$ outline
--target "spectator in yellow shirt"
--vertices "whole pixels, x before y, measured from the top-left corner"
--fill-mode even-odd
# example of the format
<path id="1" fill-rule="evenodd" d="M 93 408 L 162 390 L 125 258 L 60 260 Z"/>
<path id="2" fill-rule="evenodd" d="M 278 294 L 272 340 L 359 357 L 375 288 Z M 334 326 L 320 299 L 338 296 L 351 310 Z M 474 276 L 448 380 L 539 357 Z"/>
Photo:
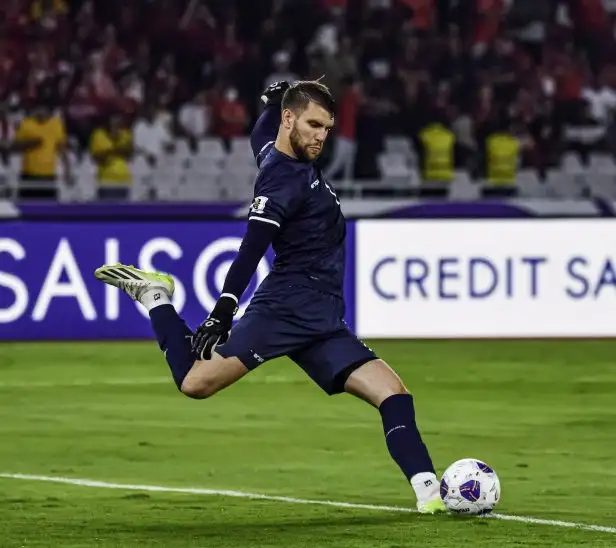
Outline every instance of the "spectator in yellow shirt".
<path id="1" fill-rule="evenodd" d="M 128 193 L 128 187 L 132 180 L 129 162 L 133 154 L 133 139 L 132 132 L 124 127 L 122 117 L 119 113 L 113 112 L 106 118 L 104 123 L 92 133 L 90 141 L 90 151 L 93 158 L 98 167 L 97 176 L 99 184 L 99 199 L 125 199 Z"/>
<path id="2" fill-rule="evenodd" d="M 419 147 L 422 169 L 423 181 L 430 183 L 451 183 L 454 175 L 454 155 L 456 136 L 443 122 L 437 120 L 423 128 L 418 135 L 420 147 Z"/>
<path id="3" fill-rule="evenodd" d="M 71 182 L 71 170 L 66 148 L 67 138 L 65 127 L 63 122 L 59 116 L 53 114 L 50 104 L 40 103 L 33 108 L 31 115 L 25 117 L 19 125 L 15 137 L 11 150 L 22 153 L 21 183 L 18 193 L 19 198 L 57 199 L 57 159 L 59 155 L 63 163 L 64 173 L 67 183 Z"/>
<path id="4" fill-rule="evenodd" d="M 69 7 L 66 0 L 34 0 L 30 6 L 30 15 L 33 20 L 39 21 L 47 15 L 66 15 L 69 11 Z"/>

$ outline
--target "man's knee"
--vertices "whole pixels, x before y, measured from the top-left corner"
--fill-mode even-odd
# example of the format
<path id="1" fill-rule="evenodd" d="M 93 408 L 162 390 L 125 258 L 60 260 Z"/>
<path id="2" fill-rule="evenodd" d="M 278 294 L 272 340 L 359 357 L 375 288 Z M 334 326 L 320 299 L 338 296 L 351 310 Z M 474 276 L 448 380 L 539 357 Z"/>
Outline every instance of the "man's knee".
<path id="1" fill-rule="evenodd" d="M 387 363 L 382 360 L 377 360 L 382 363 L 381 367 L 379 368 L 381 373 L 375 383 L 375 387 L 380 394 L 383 400 L 391 396 L 401 394 L 408 394 L 408 391 L 398 375 Z"/>
<path id="2" fill-rule="evenodd" d="M 223 358 L 217 354 L 210 360 L 197 360 L 182 382 L 180 391 L 188 397 L 195 399 L 205 399 L 212 396 L 222 389 L 232 384 L 248 373 L 248 370 L 237 357 Z"/>
<path id="3" fill-rule="evenodd" d="M 352 373 L 347 380 L 345 384 L 345 390 L 350 393 L 363 399 L 378 408 L 383 401 L 391 396 L 399 394 L 408 394 L 407 390 L 399 376 L 393 371 L 385 361 L 379 359 L 375 359 L 363 365 Z"/>
<path id="4" fill-rule="evenodd" d="M 188 375 L 181 384 L 181 392 L 188 397 L 194 399 L 205 399 L 214 395 L 218 390 L 216 383 L 213 379 Z"/>

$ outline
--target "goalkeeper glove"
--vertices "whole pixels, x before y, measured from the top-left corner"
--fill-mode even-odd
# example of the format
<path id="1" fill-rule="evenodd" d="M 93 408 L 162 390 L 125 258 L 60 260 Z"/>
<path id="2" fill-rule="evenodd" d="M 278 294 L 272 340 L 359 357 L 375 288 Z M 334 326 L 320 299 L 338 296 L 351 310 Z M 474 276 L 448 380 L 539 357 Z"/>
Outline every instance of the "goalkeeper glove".
<path id="1" fill-rule="evenodd" d="M 265 89 L 262 94 L 261 97 L 262 102 L 266 105 L 280 105 L 285 92 L 291 85 L 286 81 L 280 81 L 272 84 Z"/>
<path id="2" fill-rule="evenodd" d="M 215 348 L 218 344 L 223 344 L 227 341 L 232 325 L 233 318 L 238 309 L 236 301 L 233 298 L 226 296 L 219 298 L 214 308 L 208 317 L 197 329 L 194 335 L 193 340 L 192 350 L 200 360 L 207 360 L 211 359 Z"/>

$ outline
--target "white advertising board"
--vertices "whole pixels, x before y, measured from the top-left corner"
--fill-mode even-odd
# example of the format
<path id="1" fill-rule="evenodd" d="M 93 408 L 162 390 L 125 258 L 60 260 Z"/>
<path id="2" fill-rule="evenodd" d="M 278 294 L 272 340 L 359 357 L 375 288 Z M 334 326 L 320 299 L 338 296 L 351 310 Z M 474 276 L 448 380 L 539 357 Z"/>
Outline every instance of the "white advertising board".
<path id="1" fill-rule="evenodd" d="M 360 337 L 404 338 L 469 338 L 616 337 L 616 220 L 440 220 L 436 221 L 370 220 L 358 222 L 356 229 L 356 328 Z"/>

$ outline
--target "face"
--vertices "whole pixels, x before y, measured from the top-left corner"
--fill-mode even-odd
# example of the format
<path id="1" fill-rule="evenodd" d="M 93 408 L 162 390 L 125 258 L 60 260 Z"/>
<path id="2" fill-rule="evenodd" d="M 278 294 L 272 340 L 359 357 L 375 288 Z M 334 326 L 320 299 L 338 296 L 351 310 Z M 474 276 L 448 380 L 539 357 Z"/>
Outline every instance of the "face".
<path id="1" fill-rule="evenodd" d="M 51 117 L 51 111 L 48 107 L 43 105 L 38 105 L 33 112 L 33 116 L 37 119 L 41 121 L 44 121 Z"/>
<path id="2" fill-rule="evenodd" d="M 334 125 L 334 121 L 333 117 L 326 109 L 315 103 L 311 102 L 303 112 L 299 113 L 295 113 L 289 109 L 285 109 L 282 116 L 283 126 L 288 132 L 290 144 L 295 154 L 300 161 L 304 161 L 313 162 L 319 157 L 323 150 L 324 143 L 331 129 Z"/>

